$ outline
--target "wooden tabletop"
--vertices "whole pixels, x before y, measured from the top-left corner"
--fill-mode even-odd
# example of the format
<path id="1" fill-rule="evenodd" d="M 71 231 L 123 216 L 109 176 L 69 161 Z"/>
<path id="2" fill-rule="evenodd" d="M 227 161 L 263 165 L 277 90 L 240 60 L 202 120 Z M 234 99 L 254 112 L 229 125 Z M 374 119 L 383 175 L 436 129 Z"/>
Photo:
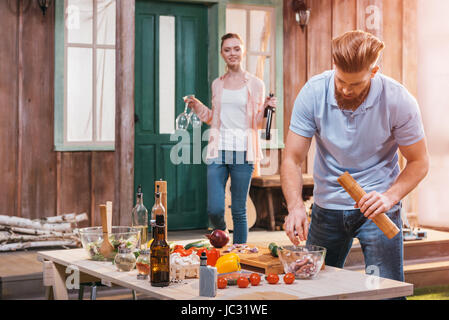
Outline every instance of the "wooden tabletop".
<path id="1" fill-rule="evenodd" d="M 127 272 L 119 272 L 111 262 L 101 262 L 89 260 L 85 249 L 70 249 L 38 252 L 38 261 L 51 261 L 58 265 L 65 266 L 76 266 L 79 271 L 104 281 L 124 287 L 161 299 L 191 300 L 196 299 L 229 299 L 234 300 L 257 299 L 280 300 L 297 299 L 380 299 L 412 295 L 414 290 L 412 284 L 366 275 L 360 272 L 345 270 L 328 266 L 318 274 L 315 279 L 307 280 L 295 280 L 294 284 L 287 285 L 282 282 L 282 275 L 280 282 L 273 286 L 262 280 L 260 285 L 243 289 L 233 286 L 217 290 L 216 298 L 207 298 L 198 296 L 199 288 L 199 279 L 188 279 L 180 283 L 174 283 L 162 288 L 152 287 L 148 280 L 137 280 L 137 271 Z"/>
<path id="2" fill-rule="evenodd" d="M 278 175 L 268 175 L 256 177 L 253 177 L 252 180 L 251 184 L 252 186 L 261 187 L 281 187 L 280 177 L 279 173 Z M 303 187 L 313 187 L 314 183 L 313 178 L 313 176 L 309 174 L 304 174 L 302 175 L 303 179 Z"/>

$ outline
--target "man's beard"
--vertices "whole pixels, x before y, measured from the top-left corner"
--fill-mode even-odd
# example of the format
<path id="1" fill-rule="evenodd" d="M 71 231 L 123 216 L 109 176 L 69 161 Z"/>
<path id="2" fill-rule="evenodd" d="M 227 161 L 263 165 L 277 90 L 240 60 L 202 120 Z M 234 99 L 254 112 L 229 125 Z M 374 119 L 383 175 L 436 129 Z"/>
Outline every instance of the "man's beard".
<path id="1" fill-rule="evenodd" d="M 339 108 L 346 110 L 353 110 L 353 111 L 359 107 L 363 102 L 364 101 L 368 94 L 370 89 L 370 85 L 368 85 L 359 95 L 353 98 L 349 99 L 345 98 L 343 94 L 339 92 L 338 91 L 336 87 L 335 88 L 335 98 L 338 104 Z"/>

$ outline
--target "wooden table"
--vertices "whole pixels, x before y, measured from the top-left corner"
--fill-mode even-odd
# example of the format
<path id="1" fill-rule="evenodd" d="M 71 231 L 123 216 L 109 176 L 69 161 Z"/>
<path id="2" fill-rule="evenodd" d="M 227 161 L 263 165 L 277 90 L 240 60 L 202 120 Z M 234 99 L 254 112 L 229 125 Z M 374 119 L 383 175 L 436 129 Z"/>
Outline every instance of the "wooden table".
<path id="1" fill-rule="evenodd" d="M 269 175 L 263 176 L 253 177 L 250 185 L 256 189 L 262 189 L 264 193 L 264 198 L 266 199 L 266 203 L 262 206 L 267 208 L 269 222 L 269 230 L 273 231 L 276 230 L 275 221 L 275 209 L 273 195 L 273 191 L 277 189 L 281 189 L 281 183 L 279 174 L 275 175 Z M 305 190 L 311 189 L 312 191 L 314 185 L 313 176 L 309 174 L 302 174 L 303 182 L 303 195 Z M 256 208 L 260 209 L 257 211 L 261 211 L 259 205 L 258 207 L 256 203 Z M 258 212 L 258 216 L 261 214 Z"/>
<path id="2" fill-rule="evenodd" d="M 38 260 L 44 263 L 44 286 L 50 287 L 55 299 L 68 299 L 66 283 L 74 279 L 75 273 L 70 270 L 79 269 L 80 282 L 87 281 L 109 283 L 124 287 L 160 299 L 192 300 L 203 299 L 218 299 L 229 300 L 262 299 L 266 300 L 315 299 L 381 299 L 413 295 L 413 284 L 366 275 L 363 273 L 326 266 L 313 280 L 296 280 L 292 285 L 286 285 L 281 281 L 275 285 L 271 285 L 263 280 L 259 286 L 242 289 L 233 286 L 217 290 L 216 298 L 207 298 L 198 296 L 199 288 L 199 279 L 188 279 L 180 283 L 174 283 L 162 288 L 152 287 L 148 280 L 136 280 L 137 271 L 127 272 L 118 272 L 115 266 L 110 262 L 101 262 L 89 260 L 87 254 L 84 249 L 73 249 L 69 250 L 62 250 L 38 252 Z M 68 265 L 72 268 L 67 271 Z"/>

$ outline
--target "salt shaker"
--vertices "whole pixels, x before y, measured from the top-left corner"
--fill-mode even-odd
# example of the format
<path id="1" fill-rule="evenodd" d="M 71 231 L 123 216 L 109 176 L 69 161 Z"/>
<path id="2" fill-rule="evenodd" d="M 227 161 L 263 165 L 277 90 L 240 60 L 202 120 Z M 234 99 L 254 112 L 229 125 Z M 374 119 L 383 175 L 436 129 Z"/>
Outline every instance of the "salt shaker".
<path id="1" fill-rule="evenodd" d="M 199 295 L 207 297 L 215 297 L 217 293 L 217 268 L 207 265 L 207 257 L 205 252 L 202 252 L 200 259 L 199 278 Z"/>

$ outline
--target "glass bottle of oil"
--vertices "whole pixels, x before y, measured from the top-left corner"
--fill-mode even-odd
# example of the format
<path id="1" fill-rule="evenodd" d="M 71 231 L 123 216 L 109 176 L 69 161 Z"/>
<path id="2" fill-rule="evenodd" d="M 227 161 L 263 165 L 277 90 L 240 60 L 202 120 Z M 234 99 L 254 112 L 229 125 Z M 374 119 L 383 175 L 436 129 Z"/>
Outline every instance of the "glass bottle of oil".
<path id="1" fill-rule="evenodd" d="M 132 211 L 132 226 L 140 230 L 141 242 L 141 246 L 145 247 L 148 242 L 148 211 L 143 203 L 143 197 L 142 188 L 140 184 L 137 189 L 136 198 L 136 204 Z"/>
<path id="2" fill-rule="evenodd" d="M 165 218 L 165 209 L 161 201 L 161 194 L 159 191 L 159 186 L 158 184 L 156 189 L 155 196 L 155 201 L 151 211 L 150 224 L 153 229 L 153 238 L 155 238 L 155 233 L 154 235 L 155 228 L 154 228 L 156 216 L 159 215 L 163 215 Z"/>
<path id="3" fill-rule="evenodd" d="M 154 239 L 151 245 L 150 249 L 151 255 L 150 260 L 151 284 L 152 286 L 161 287 L 168 286 L 170 282 L 170 249 L 165 237 L 165 219 L 163 214 L 156 214 L 156 221 L 154 227 Z"/>

